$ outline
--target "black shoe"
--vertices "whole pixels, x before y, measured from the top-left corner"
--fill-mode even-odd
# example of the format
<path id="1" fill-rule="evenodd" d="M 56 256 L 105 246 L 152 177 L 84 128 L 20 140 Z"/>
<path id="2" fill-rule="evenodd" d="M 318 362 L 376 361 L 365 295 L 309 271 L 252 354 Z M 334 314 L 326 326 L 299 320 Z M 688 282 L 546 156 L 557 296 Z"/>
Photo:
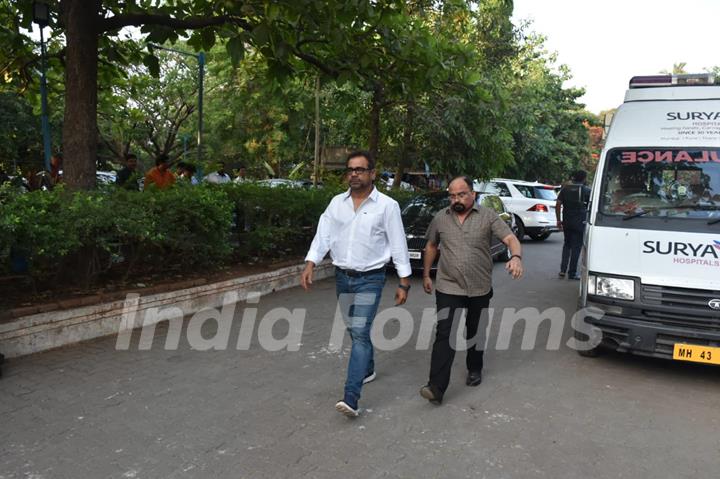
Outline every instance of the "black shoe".
<path id="1" fill-rule="evenodd" d="M 375 380 L 377 376 L 375 372 L 374 371 L 369 373 L 368 373 L 364 379 L 363 380 L 362 384 L 364 385 L 369 383 Z"/>
<path id="2" fill-rule="evenodd" d="M 431 403 L 439 406 L 442 402 L 442 396 L 438 394 L 430 384 L 427 384 L 420 389 L 420 395 Z"/>
<path id="3" fill-rule="evenodd" d="M 565 272 L 559 272 L 558 275 L 558 277 L 562 279 L 565 278 L 566 274 Z"/>
<path id="4" fill-rule="evenodd" d="M 482 381 L 482 372 L 480 371 L 470 371 L 467 376 L 466 383 L 467 386 L 472 386 L 472 387 L 480 385 Z"/>
<path id="5" fill-rule="evenodd" d="M 582 277 L 578 274 L 572 274 L 568 276 L 568 279 L 573 280 L 580 280 L 581 278 Z"/>

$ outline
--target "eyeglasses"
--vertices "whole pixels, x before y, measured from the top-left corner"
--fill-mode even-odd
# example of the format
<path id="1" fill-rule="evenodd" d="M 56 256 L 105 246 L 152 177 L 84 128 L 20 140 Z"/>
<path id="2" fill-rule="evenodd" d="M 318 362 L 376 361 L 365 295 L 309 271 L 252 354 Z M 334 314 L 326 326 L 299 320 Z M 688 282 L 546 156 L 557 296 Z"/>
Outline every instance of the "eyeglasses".
<path id="1" fill-rule="evenodd" d="M 372 170 L 371 168 L 358 167 L 352 168 L 349 167 L 345 170 L 348 175 L 356 174 L 358 175 L 366 173 Z"/>
<path id="2" fill-rule="evenodd" d="M 468 192 L 470 191 L 466 191 L 455 194 L 450 194 L 448 195 L 451 200 L 458 199 L 462 200 L 463 199 L 472 193 Z"/>

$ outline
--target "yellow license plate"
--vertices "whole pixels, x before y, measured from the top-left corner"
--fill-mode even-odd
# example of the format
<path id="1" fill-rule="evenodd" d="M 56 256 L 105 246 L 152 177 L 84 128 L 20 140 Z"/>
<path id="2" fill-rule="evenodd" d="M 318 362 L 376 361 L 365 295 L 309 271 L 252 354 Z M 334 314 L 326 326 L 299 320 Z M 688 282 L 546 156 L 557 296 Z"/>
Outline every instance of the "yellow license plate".
<path id="1" fill-rule="evenodd" d="M 720 348 L 715 347 L 677 343 L 674 344 L 673 359 L 678 360 L 720 365 Z"/>

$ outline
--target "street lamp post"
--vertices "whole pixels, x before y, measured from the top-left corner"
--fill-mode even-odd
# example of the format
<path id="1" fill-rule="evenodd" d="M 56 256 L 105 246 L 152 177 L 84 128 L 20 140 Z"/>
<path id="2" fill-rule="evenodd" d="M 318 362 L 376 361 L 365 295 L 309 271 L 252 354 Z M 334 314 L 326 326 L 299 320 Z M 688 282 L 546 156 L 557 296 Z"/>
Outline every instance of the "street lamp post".
<path id="1" fill-rule="evenodd" d="M 198 89 L 199 93 L 198 98 L 198 140 L 197 138 L 198 146 L 198 161 L 202 161 L 203 151 L 202 152 L 203 145 L 202 141 L 203 135 L 203 105 L 204 83 L 205 61 L 205 57 L 204 52 L 200 52 L 197 56 L 199 66 Z"/>
<path id="2" fill-rule="evenodd" d="M 202 161 L 203 155 L 202 147 L 203 149 L 203 100 L 204 84 L 205 62 L 205 57 L 204 52 L 200 52 L 197 54 L 165 47 L 151 43 L 147 45 L 151 47 L 151 48 L 168 51 L 196 58 L 198 62 L 198 134 L 197 138 L 198 158 L 198 162 Z"/>
<path id="3" fill-rule="evenodd" d="M 44 157 L 45 167 L 46 171 L 50 171 L 51 143 L 50 128 L 48 114 L 47 89 L 46 72 L 46 50 L 44 38 L 44 27 L 48 26 L 49 22 L 49 5 L 43 2 L 33 2 L 33 22 L 39 26 L 40 32 L 41 58 L 41 80 L 40 84 L 41 94 L 41 120 L 43 140 Z"/>
<path id="4" fill-rule="evenodd" d="M 187 157 L 187 145 L 189 137 L 189 135 L 188 134 L 184 134 L 182 135 L 183 145 L 183 161 L 186 161 Z"/>

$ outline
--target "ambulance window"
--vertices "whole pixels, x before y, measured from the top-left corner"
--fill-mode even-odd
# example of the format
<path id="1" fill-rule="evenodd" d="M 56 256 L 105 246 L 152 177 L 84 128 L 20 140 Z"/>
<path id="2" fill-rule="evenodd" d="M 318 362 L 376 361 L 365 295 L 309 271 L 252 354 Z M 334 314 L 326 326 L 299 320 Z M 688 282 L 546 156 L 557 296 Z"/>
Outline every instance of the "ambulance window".
<path id="1" fill-rule="evenodd" d="M 643 149 L 622 149 L 611 150 L 608 154 L 603 178 L 600 211 L 605 214 L 614 215 L 627 215 L 643 212 L 643 217 L 662 216 L 668 218 L 710 218 L 720 217 L 720 149 L 676 148 L 645 148 Z"/>

